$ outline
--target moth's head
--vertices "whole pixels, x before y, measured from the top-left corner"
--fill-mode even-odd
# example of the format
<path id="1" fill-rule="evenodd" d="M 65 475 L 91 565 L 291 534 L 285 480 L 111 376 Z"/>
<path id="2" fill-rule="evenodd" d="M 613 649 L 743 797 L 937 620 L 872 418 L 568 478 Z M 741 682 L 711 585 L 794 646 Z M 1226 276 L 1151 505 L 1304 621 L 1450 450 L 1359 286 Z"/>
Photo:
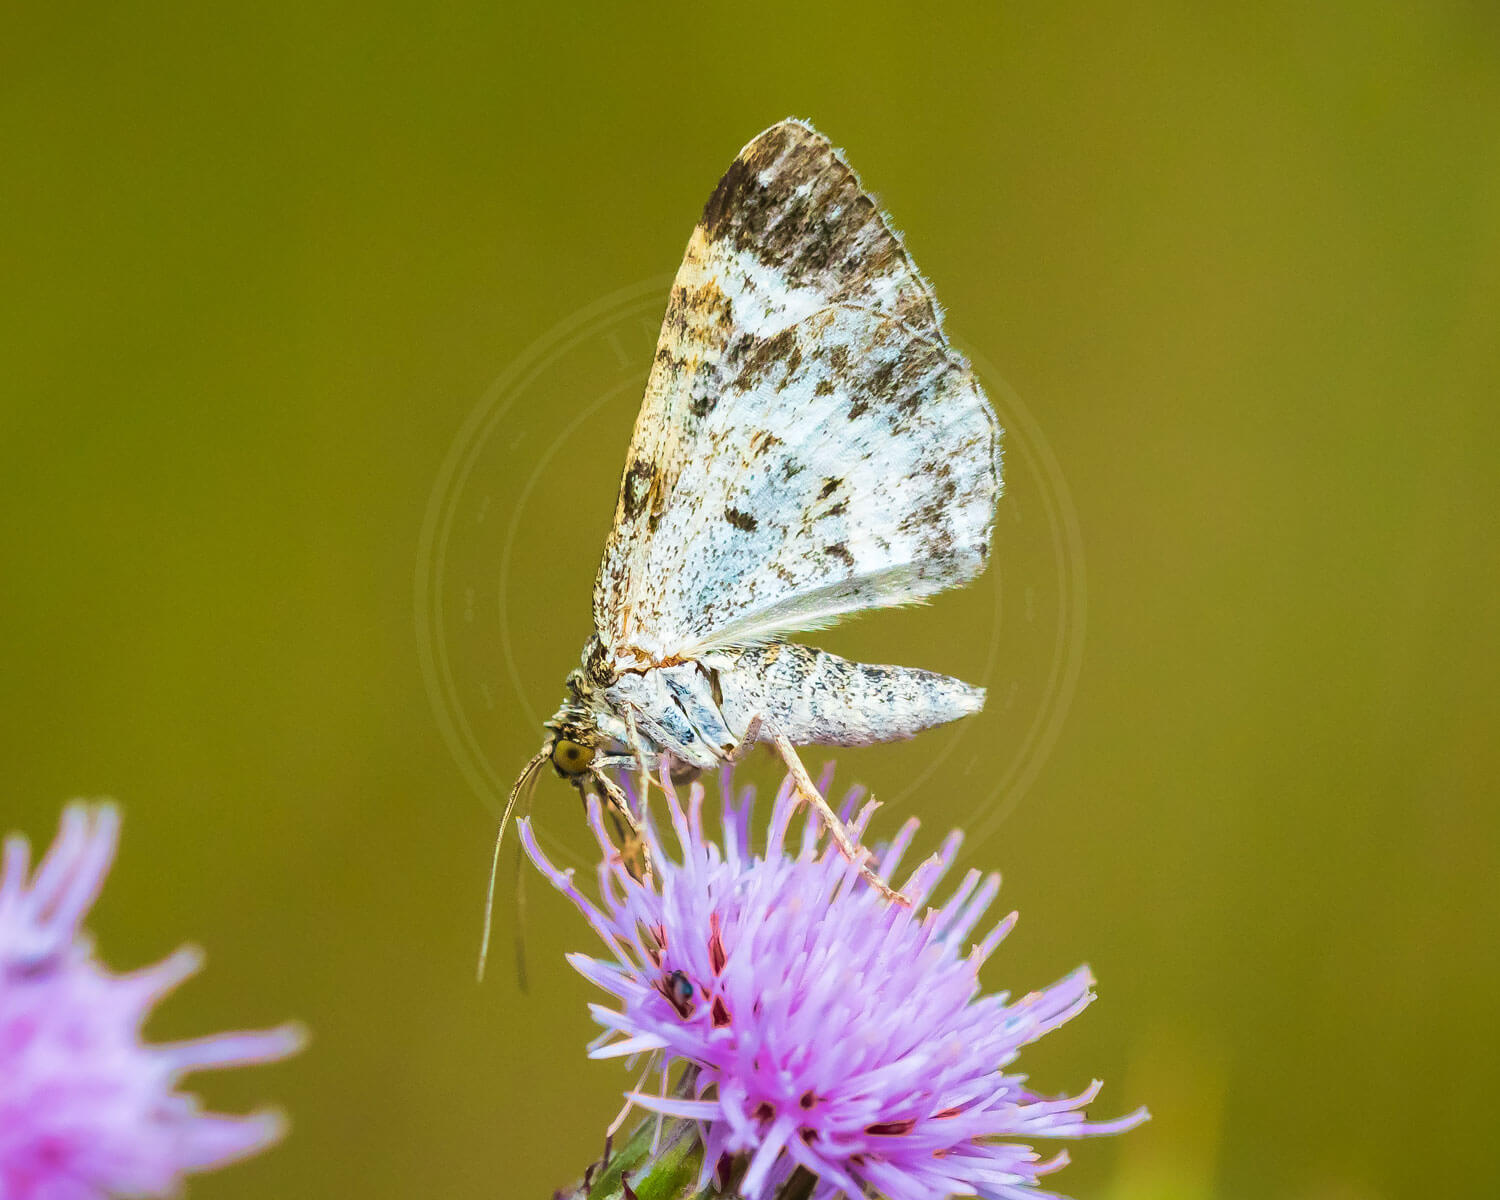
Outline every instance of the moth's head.
<path id="1" fill-rule="evenodd" d="M 598 748 L 562 735 L 555 735 L 548 742 L 548 757 L 555 770 L 563 777 L 579 784 L 589 772 Z"/>
<path id="2" fill-rule="evenodd" d="M 548 760 L 560 776 L 580 786 L 591 773 L 603 739 L 591 717 L 585 710 L 566 704 L 553 718 L 544 724 L 549 733 L 544 749 Z"/>

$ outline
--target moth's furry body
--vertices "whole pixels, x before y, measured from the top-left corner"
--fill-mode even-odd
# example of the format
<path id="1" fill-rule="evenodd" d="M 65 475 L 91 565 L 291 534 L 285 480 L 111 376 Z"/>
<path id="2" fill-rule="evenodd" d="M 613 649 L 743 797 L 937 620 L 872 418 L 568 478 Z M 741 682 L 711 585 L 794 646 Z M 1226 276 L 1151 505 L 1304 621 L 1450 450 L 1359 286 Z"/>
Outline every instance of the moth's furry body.
<path id="1" fill-rule="evenodd" d="M 569 675 L 570 698 L 548 724 L 564 740 L 625 754 L 644 753 L 648 770 L 658 770 L 663 753 L 676 763 L 698 769 L 714 768 L 742 753 L 752 733 L 756 741 L 769 742 L 777 732 L 796 745 L 854 746 L 907 738 L 927 728 L 980 710 L 985 692 L 944 675 L 914 668 L 856 663 L 820 649 L 779 641 L 764 646 L 719 650 L 676 664 L 615 672 L 604 668 L 599 655 L 586 653 L 583 667 Z M 632 713 L 636 744 L 623 714 Z"/>

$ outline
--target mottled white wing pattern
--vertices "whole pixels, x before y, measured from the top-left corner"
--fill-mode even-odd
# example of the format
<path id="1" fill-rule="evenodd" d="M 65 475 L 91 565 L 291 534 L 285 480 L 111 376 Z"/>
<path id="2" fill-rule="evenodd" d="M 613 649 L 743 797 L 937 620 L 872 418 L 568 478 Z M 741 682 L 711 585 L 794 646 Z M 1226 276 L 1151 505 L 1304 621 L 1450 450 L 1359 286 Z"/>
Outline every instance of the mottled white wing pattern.
<path id="1" fill-rule="evenodd" d="M 946 342 L 931 291 L 849 166 L 826 139 L 801 122 L 787 121 L 761 134 L 742 151 L 707 204 L 674 284 L 595 591 L 595 624 L 605 653 L 619 670 L 671 662 L 714 648 L 752 644 L 870 607 L 914 602 L 972 578 L 983 569 L 1000 482 L 999 427 L 967 364 Z"/>
<path id="2" fill-rule="evenodd" d="M 863 608 L 913 602 L 976 576 L 984 567 L 998 484 L 993 416 L 965 368 L 940 344 L 879 313 L 845 306 L 822 310 L 767 343 L 736 380 L 699 435 L 698 451 L 679 474 L 679 494 L 695 502 L 668 506 L 637 567 L 645 578 L 671 576 L 673 586 L 657 599 L 648 652 L 694 655 L 716 646 L 756 643 L 793 630 L 813 628 Z M 753 428 L 735 418 L 749 411 L 759 415 Z"/>

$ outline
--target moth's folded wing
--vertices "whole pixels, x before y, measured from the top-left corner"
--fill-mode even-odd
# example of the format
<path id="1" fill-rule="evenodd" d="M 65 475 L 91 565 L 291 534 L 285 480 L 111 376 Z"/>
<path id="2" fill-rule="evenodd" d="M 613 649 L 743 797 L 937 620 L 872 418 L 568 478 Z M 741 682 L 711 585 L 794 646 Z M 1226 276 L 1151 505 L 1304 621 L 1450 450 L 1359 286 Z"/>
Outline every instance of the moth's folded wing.
<path id="1" fill-rule="evenodd" d="M 918 334 L 901 322 L 866 309 L 838 306 L 815 314 L 763 345 L 719 399 L 640 559 L 639 620 L 657 640 L 648 653 L 690 656 L 716 646 L 745 645 L 830 623 L 851 611 L 916 602 L 972 578 L 984 569 L 1001 482 L 1000 428 L 968 366 L 945 345 Z"/>
<path id="2" fill-rule="evenodd" d="M 654 362 L 624 470 L 615 517 L 594 593 L 595 622 L 607 647 L 657 642 L 653 592 L 671 584 L 645 575 L 645 560 L 669 509 L 695 499 L 683 492 L 682 471 L 706 452 L 700 443 L 704 430 L 747 363 L 779 335 L 816 312 L 842 305 L 858 306 L 895 319 L 934 342 L 943 343 L 939 314 L 930 290 L 857 176 L 827 139 L 802 122 L 788 120 L 766 130 L 742 150 L 709 199 L 672 288 Z"/>

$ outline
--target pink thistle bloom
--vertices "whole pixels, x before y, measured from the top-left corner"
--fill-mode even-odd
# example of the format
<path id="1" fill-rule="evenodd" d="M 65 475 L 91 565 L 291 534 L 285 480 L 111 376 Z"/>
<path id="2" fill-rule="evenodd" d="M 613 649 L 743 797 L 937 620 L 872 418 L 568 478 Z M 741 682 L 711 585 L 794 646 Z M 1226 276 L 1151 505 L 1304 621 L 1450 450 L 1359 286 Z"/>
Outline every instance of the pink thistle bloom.
<path id="1" fill-rule="evenodd" d="M 7 837 L 0 863 L 0 1196 L 7 1200 L 102 1200 L 106 1197 L 164 1197 L 177 1195 L 185 1174 L 212 1169 L 256 1152 L 280 1139 L 285 1122 L 273 1112 L 231 1117 L 202 1111 L 194 1097 L 175 1090 L 180 1077 L 198 1070 L 272 1061 L 294 1053 L 304 1040 L 296 1027 L 218 1035 L 185 1042 L 151 1045 L 141 1039 L 141 1029 L 155 1004 L 200 967 L 199 952 L 185 947 L 155 966 L 120 976 L 101 965 L 81 925 L 104 883 L 116 850 L 121 819 L 114 805 L 73 803 L 64 810 L 59 835 L 34 872 L 28 872 L 29 845 L 22 836 Z"/>
<path id="2" fill-rule="evenodd" d="M 978 970 L 1013 926 L 1013 913 L 972 945 L 968 938 L 997 895 L 1000 877 L 971 871 L 942 905 L 928 908 L 927 900 L 954 860 L 962 837 L 956 830 L 903 884 L 911 909 L 887 903 L 825 839 L 814 817 L 791 829 L 797 802 L 789 781 L 776 796 L 763 854 L 751 850 L 752 789 L 735 801 L 727 772 L 722 778 L 723 846 L 704 836 L 702 785 L 693 784 L 685 808 L 669 786 L 666 799 L 679 853 L 670 857 L 648 819 L 645 825 L 653 875 L 634 880 L 606 828 L 596 799 L 588 815 L 602 854 L 597 904 L 541 853 L 528 823 L 519 832 L 534 863 L 580 910 L 608 948 L 605 957 L 568 956 L 578 972 L 616 998 L 617 1007 L 590 1006 L 604 1032 L 591 1048 L 592 1058 L 646 1056 L 648 1073 L 661 1070 L 660 1092 L 632 1091 L 627 1099 L 647 1109 L 696 1122 L 705 1150 L 699 1185 L 726 1184 L 742 1169 L 736 1192 L 747 1200 L 764 1200 L 800 1166 L 817 1177 L 816 1200 L 865 1196 L 868 1188 L 892 1200 L 971 1195 L 1007 1200 L 1038 1200 L 1037 1181 L 1068 1161 L 1062 1151 L 1044 1159 L 1028 1142 L 1118 1133 L 1147 1119 L 1145 1109 L 1114 1121 L 1090 1122 L 1084 1110 L 1099 1089 L 1097 1081 L 1076 1096 L 1046 1097 L 1008 1070 L 1021 1048 L 1077 1015 L 1094 997 L 1086 968 L 1020 999 L 981 994 Z M 890 880 L 917 832 L 913 818 L 878 857 L 879 874 Z M 669 1073 L 686 1066 L 691 1086 L 668 1092 Z M 862 833 L 876 807 L 870 802 L 853 824 Z"/>

